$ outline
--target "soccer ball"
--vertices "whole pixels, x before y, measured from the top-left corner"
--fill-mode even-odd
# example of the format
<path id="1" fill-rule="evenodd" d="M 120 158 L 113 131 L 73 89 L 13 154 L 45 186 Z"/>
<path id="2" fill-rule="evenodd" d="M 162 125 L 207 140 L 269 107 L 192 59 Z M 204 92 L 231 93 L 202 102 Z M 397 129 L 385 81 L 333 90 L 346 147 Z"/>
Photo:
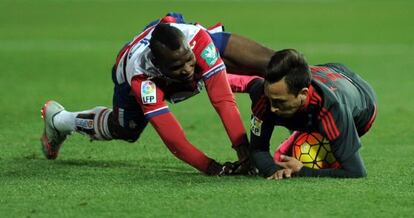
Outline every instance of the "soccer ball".
<path id="1" fill-rule="evenodd" d="M 338 163 L 332 152 L 330 144 L 327 138 L 318 133 L 314 132 L 310 133 L 304 133 L 299 134 L 295 140 L 293 146 L 292 150 L 293 154 L 292 156 L 302 162 L 304 166 L 310 168 L 314 169 L 333 168 L 338 168 Z"/>

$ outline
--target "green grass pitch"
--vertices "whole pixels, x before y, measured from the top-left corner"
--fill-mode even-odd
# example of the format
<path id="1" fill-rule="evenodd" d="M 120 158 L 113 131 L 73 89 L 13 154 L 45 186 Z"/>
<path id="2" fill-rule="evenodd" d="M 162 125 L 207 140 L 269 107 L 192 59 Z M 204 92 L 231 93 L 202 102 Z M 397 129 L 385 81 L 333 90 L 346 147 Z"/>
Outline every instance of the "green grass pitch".
<path id="1" fill-rule="evenodd" d="M 229 1 L 145 0 L 0 0 L 0 159 L 0 217 L 412 217 L 414 212 L 414 144 L 413 140 L 414 88 L 414 1 L 322 0 L 233 0 Z M 42 129 L 39 109 L 48 98 L 58 100 L 69 110 L 87 109 L 97 105 L 111 106 L 112 90 L 110 71 L 116 53 L 122 45 L 142 29 L 145 24 L 170 11 L 184 12 L 186 19 L 212 25 L 219 21 L 224 23 L 228 31 L 247 36 L 275 49 L 293 47 L 303 52 L 311 63 L 341 62 L 347 65 L 371 83 L 378 95 L 379 114 L 371 132 L 362 139 L 363 145 L 361 152 L 368 171 L 368 177 L 363 179 L 296 178 L 282 181 L 270 181 L 260 178 L 232 177 L 219 178 L 205 176 L 175 158 L 167 149 L 149 125 L 138 142 L 131 144 L 117 141 L 105 142 L 90 142 L 84 137 L 75 134 L 65 143 L 57 160 L 48 162 L 41 153 L 39 139 Z M 236 158 L 217 116 L 204 94 L 171 107 L 183 126 L 189 139 L 209 155 L 220 161 L 232 160 Z M 239 94 L 237 100 L 247 128 L 249 117 L 249 99 Z M 281 127 L 271 141 L 275 147 L 288 133 Z"/>

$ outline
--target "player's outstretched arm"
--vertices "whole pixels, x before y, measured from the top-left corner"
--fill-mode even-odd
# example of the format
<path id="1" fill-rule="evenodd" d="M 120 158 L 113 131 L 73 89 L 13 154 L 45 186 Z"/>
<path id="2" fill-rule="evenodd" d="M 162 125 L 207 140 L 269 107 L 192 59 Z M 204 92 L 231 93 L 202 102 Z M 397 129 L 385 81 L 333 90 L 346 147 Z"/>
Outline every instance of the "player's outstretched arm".
<path id="1" fill-rule="evenodd" d="M 131 82 L 131 87 L 138 104 L 139 104 L 146 117 L 155 129 L 168 148 L 176 157 L 194 167 L 200 171 L 210 175 L 220 175 L 220 170 L 224 167 L 220 164 L 208 157 L 189 142 L 186 137 L 182 128 L 176 119 L 170 111 L 164 100 L 164 93 L 156 84 L 145 77 L 135 76 Z M 147 92 L 143 92 L 144 88 L 141 87 L 149 87 Z"/>
<path id="2" fill-rule="evenodd" d="M 171 112 L 168 112 L 154 117 L 150 119 L 150 122 L 157 132 L 165 144 L 168 148 L 176 157 L 208 175 L 222 175 L 223 166 L 212 159 L 208 157 L 189 142 L 186 137 L 182 128 Z"/>
<path id="3" fill-rule="evenodd" d="M 239 160 L 243 161 L 248 158 L 248 142 L 247 137 L 242 120 L 241 121 L 241 116 L 236 103 L 234 97 L 227 80 L 225 70 L 224 70 L 205 80 L 206 89 L 208 93 L 209 98 L 213 106 L 219 115 L 222 122 L 225 128 L 233 147 L 237 152 Z"/>

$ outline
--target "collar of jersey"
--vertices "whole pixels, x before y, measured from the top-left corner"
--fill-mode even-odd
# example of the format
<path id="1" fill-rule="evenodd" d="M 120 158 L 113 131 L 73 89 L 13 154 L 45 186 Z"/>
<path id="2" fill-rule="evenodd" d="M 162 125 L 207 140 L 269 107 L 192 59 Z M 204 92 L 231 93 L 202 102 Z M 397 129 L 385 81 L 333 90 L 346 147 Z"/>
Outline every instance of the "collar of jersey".
<path id="1" fill-rule="evenodd" d="M 305 102 L 303 106 L 300 110 L 301 111 L 303 111 L 307 109 L 313 96 L 315 91 L 313 86 L 311 84 L 308 89 L 308 94 L 306 100 L 305 98 Z"/>

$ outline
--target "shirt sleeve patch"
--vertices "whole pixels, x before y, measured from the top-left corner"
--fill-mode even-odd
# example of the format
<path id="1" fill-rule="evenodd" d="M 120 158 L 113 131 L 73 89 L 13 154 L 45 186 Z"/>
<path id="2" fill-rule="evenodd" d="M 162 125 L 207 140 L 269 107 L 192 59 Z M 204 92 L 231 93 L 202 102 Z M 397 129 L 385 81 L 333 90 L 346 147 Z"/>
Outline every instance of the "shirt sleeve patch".
<path id="1" fill-rule="evenodd" d="M 261 130 L 263 121 L 256 117 L 257 116 L 252 116 L 250 128 L 252 133 L 257 136 L 261 136 Z"/>
<path id="2" fill-rule="evenodd" d="M 213 43 L 211 42 L 205 47 L 201 54 L 201 56 L 206 62 L 210 67 L 214 65 L 219 58 L 219 55 Z"/>
<path id="3" fill-rule="evenodd" d="M 142 103 L 145 104 L 153 104 L 157 103 L 156 92 L 156 87 L 155 83 L 149 80 L 148 80 L 141 82 L 141 93 Z"/>
<path id="4" fill-rule="evenodd" d="M 214 75 L 224 70 L 225 70 L 225 66 L 224 64 L 220 64 L 212 68 L 208 71 L 202 75 L 204 81 L 208 79 Z"/>

